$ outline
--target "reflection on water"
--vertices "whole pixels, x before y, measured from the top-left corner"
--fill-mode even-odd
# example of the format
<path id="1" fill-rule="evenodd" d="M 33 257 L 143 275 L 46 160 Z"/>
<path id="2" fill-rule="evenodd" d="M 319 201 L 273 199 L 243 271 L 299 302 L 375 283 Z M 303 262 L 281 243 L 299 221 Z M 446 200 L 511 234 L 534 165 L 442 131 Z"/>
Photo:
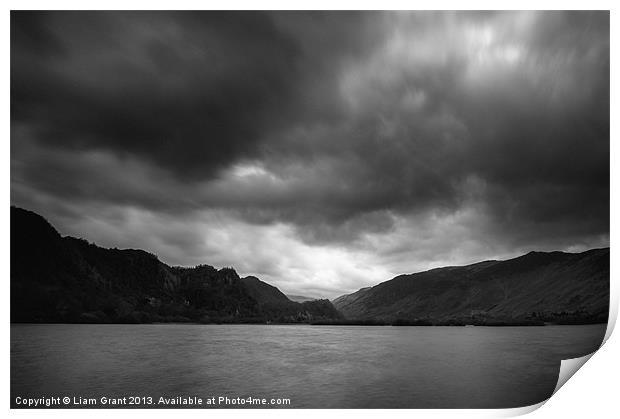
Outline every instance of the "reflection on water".
<path id="1" fill-rule="evenodd" d="M 11 395 L 13 404 L 16 396 L 167 396 L 291 398 L 291 407 L 322 408 L 417 408 L 517 407 L 537 403 L 550 396 L 556 384 L 561 359 L 581 356 L 596 350 L 602 341 L 607 325 L 527 327 L 391 327 L 274 325 L 11 325 Z"/>

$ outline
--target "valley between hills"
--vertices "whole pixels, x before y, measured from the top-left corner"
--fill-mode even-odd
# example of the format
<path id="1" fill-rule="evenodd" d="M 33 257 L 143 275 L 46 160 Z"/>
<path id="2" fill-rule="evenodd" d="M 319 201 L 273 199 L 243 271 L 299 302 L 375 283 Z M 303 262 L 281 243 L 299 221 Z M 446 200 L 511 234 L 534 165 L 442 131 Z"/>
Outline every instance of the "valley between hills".
<path id="1" fill-rule="evenodd" d="M 466 266 L 445 267 L 412 274 L 403 275 L 330 301 L 299 296 L 288 297 L 277 288 L 253 276 L 240 277 L 232 267 L 218 269 L 206 264 L 193 267 L 168 266 L 151 253 L 133 249 L 105 249 L 82 239 L 62 235 L 39 214 L 11 206 L 11 323 L 147 323 L 170 322 L 219 323 L 304 323 L 320 325 L 481 325 L 492 326 L 601 323 L 607 322 L 609 304 L 610 248 L 588 250 L 582 253 L 534 252 L 506 261 L 486 261 Z"/>

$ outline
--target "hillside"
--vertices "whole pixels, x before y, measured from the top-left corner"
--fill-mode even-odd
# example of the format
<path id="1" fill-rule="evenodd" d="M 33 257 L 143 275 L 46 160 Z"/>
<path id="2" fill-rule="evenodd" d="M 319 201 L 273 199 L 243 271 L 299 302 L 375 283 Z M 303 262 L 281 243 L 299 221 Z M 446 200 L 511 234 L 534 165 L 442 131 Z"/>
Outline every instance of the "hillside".
<path id="1" fill-rule="evenodd" d="M 11 322 L 71 322 L 86 323 L 115 322 L 128 323 L 184 321 L 209 322 L 308 322 L 341 318 L 329 300 L 319 300 L 308 303 L 292 302 L 276 288 L 254 277 L 240 278 L 232 268 L 217 269 L 206 264 L 190 268 L 168 266 L 152 254 L 141 250 L 125 249 L 105 249 L 81 239 L 63 237 L 42 217 L 32 212 L 11 206 Z"/>
<path id="2" fill-rule="evenodd" d="M 591 323 L 607 321 L 609 302 L 610 255 L 608 247 L 575 254 L 559 252 L 533 252 L 507 261 L 488 261 L 467 266 L 439 268 L 409 275 L 401 275 L 370 288 L 365 288 L 353 293 L 336 298 L 333 302 L 336 307 L 347 319 L 372 320 L 401 324 L 537 324 L 546 322 L 561 323 Z"/>

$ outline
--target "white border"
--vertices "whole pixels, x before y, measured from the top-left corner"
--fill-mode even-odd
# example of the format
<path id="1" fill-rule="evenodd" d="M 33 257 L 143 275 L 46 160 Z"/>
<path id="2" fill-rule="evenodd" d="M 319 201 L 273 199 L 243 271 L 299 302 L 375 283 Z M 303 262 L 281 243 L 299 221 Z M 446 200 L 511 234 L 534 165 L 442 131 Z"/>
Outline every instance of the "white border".
<path id="1" fill-rule="evenodd" d="M 5 338 L 0 366 L 3 379 L 0 403 L 3 413 L 9 410 L 10 359 L 9 318 L 9 267 L 10 141 L 10 67 L 9 63 L 10 39 L 10 9 L 166 9 L 183 10 L 216 9 L 351 9 L 355 10 L 392 9 L 464 9 L 526 9 L 586 9 L 611 10 L 611 122 L 611 171 L 612 185 L 617 185 L 619 170 L 613 163 L 618 163 L 617 124 L 613 123 L 617 114 L 618 87 L 614 77 L 618 72 L 618 55 L 616 49 L 618 44 L 617 17 L 612 1 L 591 0 L 586 2 L 570 1 L 534 1 L 530 0 L 497 2 L 489 1 L 436 1 L 430 2 L 393 0 L 373 1 L 338 1 L 330 0 L 298 1 L 266 0 L 261 2 L 242 0 L 224 2 L 188 0 L 164 1 L 159 0 L 145 1 L 125 0 L 91 1 L 87 3 L 73 0 L 50 1 L 4 1 L 7 6 L 2 18 L 3 41 L 1 45 L 4 62 L 0 70 L 3 76 L 2 91 L 3 95 L 2 112 L 5 137 L 0 146 L 5 165 L 1 172 L 2 179 L 1 188 L 6 201 L 0 208 L 0 228 L 2 240 L 0 254 L 4 285 L 2 310 L 4 321 L 1 327 Z M 542 418 L 562 418 L 607 417 L 618 411 L 616 386 L 618 382 L 620 345 L 617 336 L 612 336 L 582 369 L 577 378 L 571 380 L 540 409 L 536 410 L 531 417 Z M 527 413 L 536 407 L 519 409 L 485 410 L 334 410 L 327 411 L 303 410 L 176 410 L 172 412 L 164 410 L 126 411 L 82 410 L 13 410 L 9 413 L 16 417 L 82 417 L 86 415 L 96 418 L 111 415 L 126 417 L 167 417 L 172 414 L 198 418 L 213 417 L 247 416 L 271 418 L 287 417 L 293 414 L 297 417 L 314 419 L 317 415 L 359 417 L 374 417 L 388 415 L 394 417 L 468 417 L 475 418 L 512 416 Z M 612 216 L 610 232 L 611 240 L 611 286 L 610 325 L 607 332 L 607 340 L 617 319 L 618 305 L 618 279 L 619 266 L 613 242 L 618 232 L 618 221 Z M 620 210 L 618 193 L 611 187 L 611 215 Z"/>

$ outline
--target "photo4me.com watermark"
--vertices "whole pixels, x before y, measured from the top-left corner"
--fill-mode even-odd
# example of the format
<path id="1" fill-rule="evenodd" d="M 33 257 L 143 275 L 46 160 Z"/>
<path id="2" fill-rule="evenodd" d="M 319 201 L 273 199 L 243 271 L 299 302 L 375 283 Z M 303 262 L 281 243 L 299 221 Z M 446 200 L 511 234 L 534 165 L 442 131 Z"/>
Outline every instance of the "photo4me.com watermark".
<path id="1" fill-rule="evenodd" d="M 21 408 L 58 408 L 91 407 L 101 408 L 110 407 L 168 407 L 172 408 L 177 407 L 193 408 L 206 407 L 291 407 L 291 398 L 285 398 L 238 397 L 220 396 L 203 397 L 195 396 L 178 396 L 172 397 L 160 396 L 156 397 L 148 396 L 117 396 L 111 397 L 107 396 L 95 397 L 69 396 L 35 397 L 28 397 L 16 396 L 12 407 Z"/>

